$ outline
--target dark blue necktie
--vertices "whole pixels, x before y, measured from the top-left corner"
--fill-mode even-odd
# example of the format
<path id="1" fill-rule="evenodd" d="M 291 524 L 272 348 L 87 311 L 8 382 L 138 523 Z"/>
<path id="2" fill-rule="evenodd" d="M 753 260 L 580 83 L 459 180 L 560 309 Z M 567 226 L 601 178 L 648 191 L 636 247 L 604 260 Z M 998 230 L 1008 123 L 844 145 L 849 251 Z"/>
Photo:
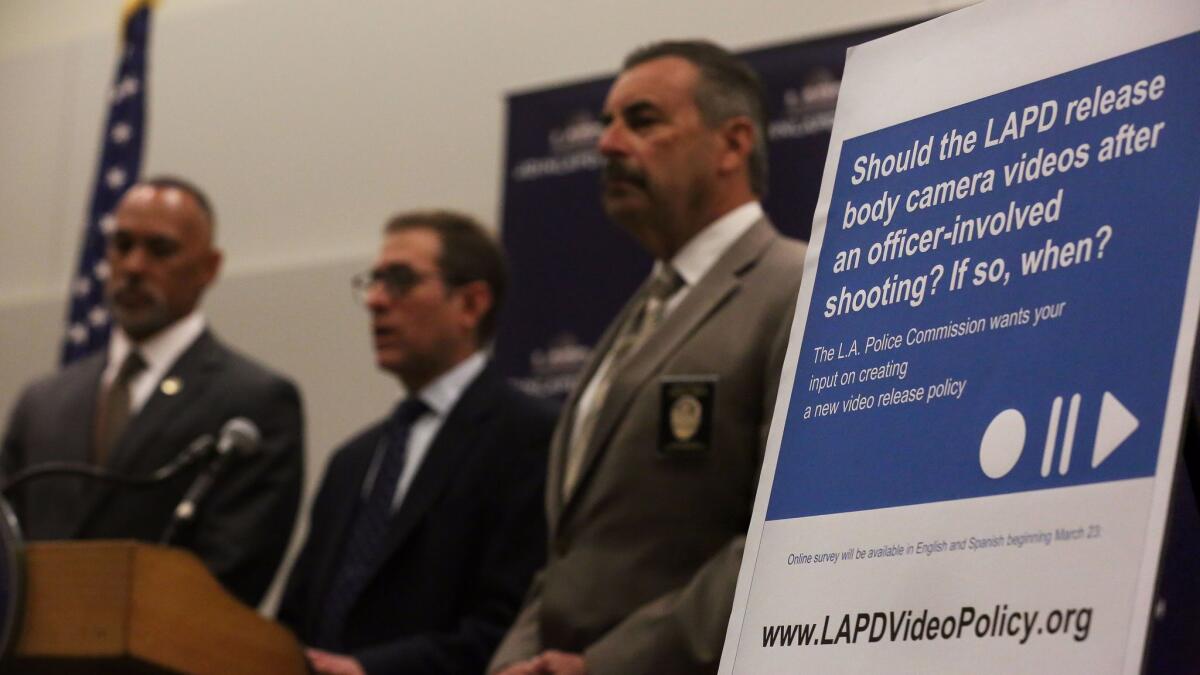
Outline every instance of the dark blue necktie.
<path id="1" fill-rule="evenodd" d="M 408 440 L 413 423 L 430 409 L 424 402 L 414 397 L 403 401 L 393 413 L 385 429 L 384 450 L 368 497 L 360 504 L 348 535 L 329 591 L 317 634 L 317 639 L 312 646 L 337 650 L 343 649 L 342 635 L 350 610 L 365 587 L 384 553 L 387 528 L 398 483 L 404 467 Z"/>

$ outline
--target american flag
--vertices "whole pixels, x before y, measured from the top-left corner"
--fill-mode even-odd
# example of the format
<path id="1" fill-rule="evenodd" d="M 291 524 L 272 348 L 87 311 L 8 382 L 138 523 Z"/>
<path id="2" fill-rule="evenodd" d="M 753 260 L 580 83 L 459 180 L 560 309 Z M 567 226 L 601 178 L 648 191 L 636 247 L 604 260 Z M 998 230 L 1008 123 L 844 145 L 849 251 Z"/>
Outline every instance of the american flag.
<path id="1" fill-rule="evenodd" d="M 83 238 L 78 267 L 70 286 L 69 308 L 61 358 L 63 366 L 104 346 L 108 343 L 111 323 L 104 299 L 103 289 L 108 270 L 105 255 L 105 236 L 115 225 L 114 210 L 120 197 L 139 175 L 143 143 L 145 114 L 145 77 L 152 1 L 142 0 L 129 5 L 124 15 L 120 60 L 109 96 L 109 110 L 104 131 L 101 155 L 87 221 L 84 226 Z"/>

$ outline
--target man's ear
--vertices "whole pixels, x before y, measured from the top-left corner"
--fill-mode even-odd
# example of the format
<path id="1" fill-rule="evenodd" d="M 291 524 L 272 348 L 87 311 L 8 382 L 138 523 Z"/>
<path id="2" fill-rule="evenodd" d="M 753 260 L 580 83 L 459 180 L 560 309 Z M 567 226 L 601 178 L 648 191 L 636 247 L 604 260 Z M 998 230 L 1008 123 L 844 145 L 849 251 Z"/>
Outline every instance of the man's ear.
<path id="1" fill-rule="evenodd" d="M 214 247 L 209 252 L 204 262 L 204 272 L 206 279 L 204 285 L 209 286 L 218 277 L 223 261 L 223 254 L 221 250 Z"/>
<path id="2" fill-rule="evenodd" d="M 731 173 L 747 166 L 749 156 L 754 146 L 755 137 L 754 126 L 750 118 L 739 114 L 721 123 L 719 138 L 721 145 L 717 168 L 723 173 Z"/>
<path id="3" fill-rule="evenodd" d="M 455 290 L 459 298 L 462 327 L 476 333 L 480 323 L 494 305 L 494 297 L 489 285 L 484 280 L 477 280 L 458 286 Z"/>

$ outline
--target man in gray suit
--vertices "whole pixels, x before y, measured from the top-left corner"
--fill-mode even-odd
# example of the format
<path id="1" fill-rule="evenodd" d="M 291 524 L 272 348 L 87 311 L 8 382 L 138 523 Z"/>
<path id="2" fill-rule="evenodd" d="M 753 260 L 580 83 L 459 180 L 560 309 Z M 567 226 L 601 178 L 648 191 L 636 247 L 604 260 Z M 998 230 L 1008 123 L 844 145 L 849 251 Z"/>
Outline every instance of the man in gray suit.
<path id="1" fill-rule="evenodd" d="M 607 329 L 566 408 L 552 441 L 547 493 L 550 550 L 547 566 L 537 575 L 521 613 L 492 660 L 491 670 L 509 675 L 572 674 L 613 675 L 715 673 L 731 605 L 804 259 L 804 245 L 781 237 L 765 217 L 758 202 L 766 187 L 766 164 L 761 84 L 746 64 L 710 42 L 666 42 L 631 53 L 607 97 L 599 149 L 605 158 L 603 208 L 656 257 L 654 272 Z"/>
<path id="2" fill-rule="evenodd" d="M 51 461 L 92 463 L 126 475 L 146 475 L 174 458 L 199 436 L 218 433 L 229 418 L 246 417 L 258 427 L 262 438 L 254 455 L 234 458 L 222 471 L 190 523 L 175 530 L 171 543 L 192 549 L 227 588 L 248 604 L 257 604 L 270 583 L 290 537 L 300 496 L 303 458 L 301 401 L 294 384 L 224 346 L 209 330 L 197 305 L 219 270 L 222 255 L 213 244 L 214 217 L 209 202 L 199 189 L 175 177 L 142 181 L 124 194 L 115 212 L 115 229 L 108 235 L 106 297 L 115 325 L 108 347 L 28 386 L 12 412 L 0 455 L 0 472 L 6 479 L 28 467 Z M 48 477 L 24 484 L 12 498 L 26 536 L 32 539 L 130 538 L 154 542 L 168 529 L 174 510 L 202 468 L 194 467 L 156 485 L 140 489 L 105 485 L 76 478 Z"/>

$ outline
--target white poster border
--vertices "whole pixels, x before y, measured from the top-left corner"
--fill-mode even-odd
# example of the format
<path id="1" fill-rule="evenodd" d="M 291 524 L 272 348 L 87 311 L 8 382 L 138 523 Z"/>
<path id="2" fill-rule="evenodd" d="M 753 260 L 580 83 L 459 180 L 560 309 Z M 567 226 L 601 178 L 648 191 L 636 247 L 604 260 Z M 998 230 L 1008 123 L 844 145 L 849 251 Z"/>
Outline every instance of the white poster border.
<path id="1" fill-rule="evenodd" d="M 1200 31 L 1200 4 L 1192 0 L 1061 0 L 1052 4 L 1039 0 L 992 0 L 942 16 L 848 51 L 835 118 L 790 338 L 760 474 L 759 483 L 720 666 L 721 675 L 733 674 L 759 551 L 813 291 L 842 147 L 849 139 Z M 1200 257 L 1193 254 L 1190 263 L 1156 473 L 1155 484 L 1123 672 L 1137 673 L 1142 663 L 1170 499 L 1173 473 L 1177 460 L 1200 305 Z M 1025 55 L 1013 61 L 983 57 L 1006 52 Z M 1200 204 L 1193 251 L 1200 247 Z"/>

